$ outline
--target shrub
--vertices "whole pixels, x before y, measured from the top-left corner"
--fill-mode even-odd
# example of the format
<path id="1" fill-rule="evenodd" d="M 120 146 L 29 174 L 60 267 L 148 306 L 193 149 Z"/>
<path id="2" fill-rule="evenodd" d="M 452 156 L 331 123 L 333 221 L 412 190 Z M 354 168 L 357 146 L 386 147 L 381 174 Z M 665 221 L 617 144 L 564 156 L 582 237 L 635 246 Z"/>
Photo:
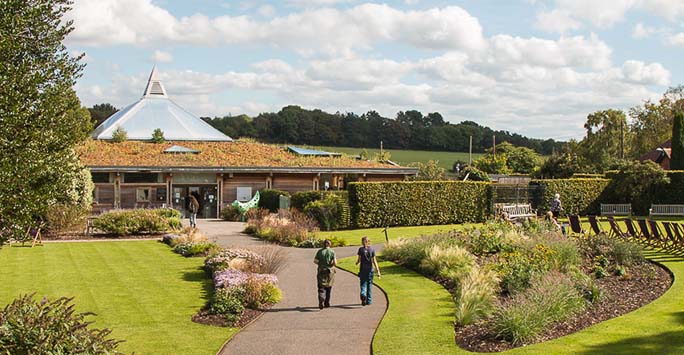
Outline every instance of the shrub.
<path id="1" fill-rule="evenodd" d="M 554 251 L 543 244 L 531 243 L 525 247 L 511 252 L 502 253 L 498 256 L 498 260 L 494 265 L 494 270 L 498 272 L 502 280 L 501 285 L 503 290 L 510 294 L 521 291 L 528 288 L 533 277 L 543 274 L 554 268 Z"/>
<path id="2" fill-rule="evenodd" d="M 245 292 L 243 288 L 237 287 L 233 288 L 221 288 L 216 290 L 210 301 L 209 313 L 223 316 L 229 324 L 234 324 L 241 316 L 245 309 L 244 305 L 245 299 Z"/>
<path id="3" fill-rule="evenodd" d="M 273 245 L 267 245 L 254 248 L 254 252 L 261 257 L 263 261 L 259 263 L 251 262 L 252 266 L 251 271 L 262 274 L 275 274 L 285 266 L 288 256 L 288 251 L 284 248 Z"/>
<path id="4" fill-rule="evenodd" d="M 245 304 L 248 308 L 257 309 L 266 304 L 276 303 L 281 300 L 282 294 L 279 288 L 272 283 L 255 277 L 249 277 L 242 286 L 244 290 L 244 300 Z"/>
<path id="5" fill-rule="evenodd" d="M 309 216 L 318 222 L 318 224 L 322 230 L 334 230 L 347 227 L 343 217 L 345 201 L 339 196 L 332 194 L 328 194 L 321 200 L 313 201 L 308 203 L 304 208 L 304 212 Z"/>
<path id="6" fill-rule="evenodd" d="M 435 245 L 427 249 L 426 256 L 420 263 L 420 269 L 424 272 L 430 275 L 436 275 L 456 283 L 462 278 L 469 273 L 475 262 L 475 257 L 465 249 L 457 246 L 443 248 L 438 245 Z"/>
<path id="7" fill-rule="evenodd" d="M 413 239 L 406 239 L 390 240 L 386 247 L 383 250 L 383 258 L 393 261 L 398 264 L 414 269 L 418 268 L 422 260 L 426 257 L 428 248 L 438 244 L 438 238 L 436 237 L 427 236 Z"/>
<path id="8" fill-rule="evenodd" d="M 272 212 L 276 212 L 280 209 L 280 204 L 279 195 L 290 196 L 288 192 L 280 190 L 274 189 L 264 189 L 260 190 L 259 207 L 264 208 Z"/>
<path id="9" fill-rule="evenodd" d="M 247 227 L 246 232 L 251 233 L 259 237 L 275 242 L 292 246 L 297 245 L 305 240 L 312 239 L 315 233 L 318 231 L 317 224 L 312 218 L 294 209 L 289 210 L 279 210 L 277 214 L 269 214 L 268 212 L 258 211 L 248 213 Z"/>
<path id="10" fill-rule="evenodd" d="M 497 274 L 493 270 L 482 269 L 475 265 L 459 285 L 459 291 L 456 300 L 456 320 L 459 325 L 467 325 L 472 323 L 479 319 L 487 317 L 493 312 L 500 281 Z"/>
<path id="11" fill-rule="evenodd" d="M 299 210 L 302 211 L 304 210 L 305 206 L 311 202 L 321 200 L 322 196 L 321 191 L 301 191 L 293 194 L 290 201 L 290 206 Z"/>
<path id="12" fill-rule="evenodd" d="M 118 127 L 113 131 L 112 136 L 112 141 L 116 143 L 119 143 L 124 142 L 128 140 L 127 131 L 121 127 Z"/>
<path id="13" fill-rule="evenodd" d="M 481 182 L 441 181 L 437 182 L 394 182 L 372 183 L 349 183 L 349 198 L 351 218 L 351 224 L 358 228 L 380 227 L 402 225 L 417 225 L 442 224 L 484 221 L 490 207 L 490 184 Z"/>
<path id="14" fill-rule="evenodd" d="M 151 141 L 154 143 L 164 143 L 166 140 L 164 136 L 164 132 L 159 128 L 156 128 L 153 132 L 151 136 Z"/>
<path id="15" fill-rule="evenodd" d="M 162 242 L 163 242 L 172 247 L 174 247 L 178 244 L 187 243 L 197 243 L 208 242 L 208 238 L 196 229 L 190 227 L 186 227 L 177 234 L 167 234 L 162 237 Z"/>
<path id="16" fill-rule="evenodd" d="M 73 298 L 61 298 L 51 301 L 44 299 L 40 302 L 34 301 L 33 294 L 20 296 L 5 307 L 0 313 L 0 345 L 3 354 L 123 354 L 115 350 L 121 341 L 108 338 L 111 333 L 109 329 L 89 329 L 90 322 L 85 321 L 85 317 L 94 314 L 90 313 L 76 313 L 72 303 Z"/>
<path id="17" fill-rule="evenodd" d="M 576 289 L 573 282 L 565 275 L 556 272 L 552 272 L 534 279 L 529 289 L 514 296 L 511 303 L 495 312 L 492 322 L 494 332 L 500 337 L 515 344 L 522 344 L 528 342 L 538 336 L 545 327 L 551 323 L 563 320 L 584 308 L 585 302 Z"/>
<path id="18" fill-rule="evenodd" d="M 136 209 L 132 210 L 118 210 L 112 211 L 102 214 L 99 218 L 94 221 L 94 227 L 107 233 L 119 236 L 123 235 L 140 234 L 154 234 L 166 232 L 166 231 L 180 229 L 181 225 L 180 217 L 176 217 L 177 211 L 169 209 Z"/>
<path id="19" fill-rule="evenodd" d="M 221 214 L 222 219 L 228 221 L 240 221 L 241 215 L 238 209 L 231 205 L 227 205 L 222 209 Z"/>
<path id="20" fill-rule="evenodd" d="M 519 230 L 514 229 L 509 223 L 495 222 L 491 222 L 484 223 L 483 227 L 470 229 L 463 233 L 457 234 L 462 241 L 464 246 L 472 253 L 476 255 L 482 255 L 504 251 L 510 251 L 514 249 L 514 244 L 519 242 L 524 237 Z"/>
<path id="21" fill-rule="evenodd" d="M 570 268 L 574 266 L 580 265 L 581 261 L 580 249 L 574 239 L 570 239 L 557 232 L 549 232 L 538 235 L 532 239 L 535 245 L 541 244 L 549 251 L 546 255 L 548 259 L 549 269 L 553 269 L 565 272 Z"/>
<path id="22" fill-rule="evenodd" d="M 266 259 L 261 255 L 253 251 L 244 249 L 233 248 L 229 249 L 224 249 L 205 259 L 204 266 L 206 271 L 213 275 L 217 272 L 225 270 L 229 268 L 246 272 L 252 272 L 263 273 L 262 271 L 266 269 Z"/>
<path id="23" fill-rule="evenodd" d="M 46 227 L 49 232 L 55 234 L 74 231 L 84 231 L 90 210 L 80 206 L 76 206 L 62 203 L 58 203 L 51 206 L 46 210 L 45 217 Z"/>
<path id="24" fill-rule="evenodd" d="M 219 249 L 218 245 L 208 242 L 187 242 L 183 243 L 175 244 L 173 251 L 186 257 L 206 256 L 215 251 Z"/>
<path id="25" fill-rule="evenodd" d="M 640 263 L 644 261 L 643 248 L 639 245 L 635 243 L 619 239 L 614 239 L 604 234 L 590 235 L 579 240 L 579 244 L 581 249 L 584 254 L 591 258 L 603 256 L 620 265 L 630 266 L 636 263 Z"/>
<path id="26" fill-rule="evenodd" d="M 467 166 L 462 169 L 457 177 L 459 180 L 466 181 L 478 181 L 487 182 L 492 181 L 487 173 L 473 166 Z"/>

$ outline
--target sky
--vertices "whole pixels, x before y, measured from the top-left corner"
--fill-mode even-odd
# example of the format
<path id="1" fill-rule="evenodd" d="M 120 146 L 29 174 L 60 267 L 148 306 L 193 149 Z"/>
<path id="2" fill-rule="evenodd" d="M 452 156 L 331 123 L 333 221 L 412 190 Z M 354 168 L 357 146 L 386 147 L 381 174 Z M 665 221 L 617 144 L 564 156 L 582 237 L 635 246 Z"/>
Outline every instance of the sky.
<path id="1" fill-rule="evenodd" d="M 374 109 L 386 117 L 394 117 L 398 111 L 440 112 L 448 122 L 475 121 L 479 124 L 536 138 L 582 139 L 587 114 L 609 108 L 625 110 L 659 98 L 670 87 L 684 84 L 684 0 L 408 0 L 379 3 L 350 0 L 221 1 L 140 0 L 76 0 L 67 17 L 73 20 L 75 29 L 67 39 L 67 49 L 74 55 L 84 54 L 85 69 L 75 88 L 84 106 L 108 102 L 120 109 L 140 99 L 151 70 L 155 63 L 170 98 L 197 116 L 256 115 L 262 112 L 276 112 L 288 104 L 327 111 L 364 113 Z"/>

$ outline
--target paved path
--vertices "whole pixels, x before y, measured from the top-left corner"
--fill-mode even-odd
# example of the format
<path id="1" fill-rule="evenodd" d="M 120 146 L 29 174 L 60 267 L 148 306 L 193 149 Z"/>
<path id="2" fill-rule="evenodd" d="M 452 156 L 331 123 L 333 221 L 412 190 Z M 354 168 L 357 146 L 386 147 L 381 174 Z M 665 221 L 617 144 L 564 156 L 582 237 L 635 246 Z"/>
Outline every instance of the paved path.
<path id="1" fill-rule="evenodd" d="M 332 307 L 321 310 L 317 308 L 316 281 L 316 266 L 312 263 L 316 249 L 286 248 L 288 255 L 287 265 L 278 273 L 279 285 L 283 292 L 283 300 L 266 312 L 257 320 L 243 329 L 225 345 L 219 354 L 276 354 L 280 355 L 295 354 L 299 355 L 312 354 L 370 354 L 372 337 L 387 307 L 386 297 L 377 287 L 373 288 L 373 305 L 365 307 L 360 306 L 358 277 L 341 270 L 337 272 L 331 299 Z M 242 247 L 264 245 L 262 240 L 240 233 L 244 227 L 242 223 L 207 220 L 198 220 L 198 227 L 203 233 L 223 247 Z M 355 255 L 358 247 L 335 248 L 338 258 Z"/>

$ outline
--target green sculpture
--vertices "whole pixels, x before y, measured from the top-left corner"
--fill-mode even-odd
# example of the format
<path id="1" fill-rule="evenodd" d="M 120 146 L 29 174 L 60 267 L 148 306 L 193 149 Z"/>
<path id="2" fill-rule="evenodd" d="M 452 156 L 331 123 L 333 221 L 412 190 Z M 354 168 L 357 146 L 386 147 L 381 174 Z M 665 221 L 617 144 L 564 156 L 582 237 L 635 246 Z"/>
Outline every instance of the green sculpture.
<path id="1" fill-rule="evenodd" d="M 241 220 L 244 221 L 244 219 L 245 213 L 251 209 L 258 207 L 259 199 L 260 198 L 259 191 L 257 191 L 251 200 L 250 200 L 246 202 L 241 202 L 237 200 L 235 200 L 232 204 L 232 206 L 236 208 L 240 213 L 241 217 Z"/>

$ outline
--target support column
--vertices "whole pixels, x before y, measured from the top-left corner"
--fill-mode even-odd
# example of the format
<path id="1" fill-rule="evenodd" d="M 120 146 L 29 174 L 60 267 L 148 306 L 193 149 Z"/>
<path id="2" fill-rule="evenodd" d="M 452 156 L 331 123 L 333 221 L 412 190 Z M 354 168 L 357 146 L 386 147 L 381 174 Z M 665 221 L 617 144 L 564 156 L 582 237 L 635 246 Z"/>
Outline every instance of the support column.
<path id="1" fill-rule="evenodd" d="M 121 180 L 121 175 L 119 172 L 115 173 L 114 186 L 114 208 L 119 210 L 120 206 L 120 192 L 121 186 L 120 188 Z"/>
<path id="2" fill-rule="evenodd" d="M 221 213 L 223 201 L 223 173 L 219 173 L 221 174 L 217 174 L 217 197 L 216 195 L 217 201 L 217 218 L 221 218 Z"/>

